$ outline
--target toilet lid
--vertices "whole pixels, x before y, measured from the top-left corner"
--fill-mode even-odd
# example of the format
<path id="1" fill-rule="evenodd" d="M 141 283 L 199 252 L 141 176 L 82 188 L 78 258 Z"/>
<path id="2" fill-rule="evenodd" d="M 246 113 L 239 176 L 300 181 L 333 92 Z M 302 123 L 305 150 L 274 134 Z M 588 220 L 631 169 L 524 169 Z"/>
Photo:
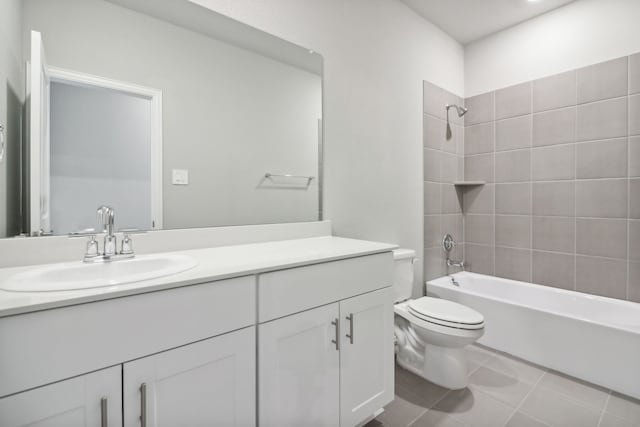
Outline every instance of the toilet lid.
<path id="1" fill-rule="evenodd" d="M 409 302 L 409 311 L 414 315 L 428 321 L 445 322 L 451 324 L 456 324 L 462 327 L 465 325 L 479 325 L 484 323 L 484 317 L 480 313 L 468 307 L 445 299 L 429 297 L 423 297 Z"/>

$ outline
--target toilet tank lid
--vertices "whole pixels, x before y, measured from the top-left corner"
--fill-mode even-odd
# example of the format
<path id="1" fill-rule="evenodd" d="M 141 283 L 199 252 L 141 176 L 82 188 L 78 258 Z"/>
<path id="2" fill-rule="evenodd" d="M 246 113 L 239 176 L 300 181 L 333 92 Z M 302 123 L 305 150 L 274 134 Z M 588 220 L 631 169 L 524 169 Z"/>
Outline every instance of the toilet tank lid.
<path id="1" fill-rule="evenodd" d="M 413 250 L 400 248 L 398 249 L 393 250 L 393 256 L 395 261 L 406 259 L 412 259 L 416 257 L 416 252 Z"/>

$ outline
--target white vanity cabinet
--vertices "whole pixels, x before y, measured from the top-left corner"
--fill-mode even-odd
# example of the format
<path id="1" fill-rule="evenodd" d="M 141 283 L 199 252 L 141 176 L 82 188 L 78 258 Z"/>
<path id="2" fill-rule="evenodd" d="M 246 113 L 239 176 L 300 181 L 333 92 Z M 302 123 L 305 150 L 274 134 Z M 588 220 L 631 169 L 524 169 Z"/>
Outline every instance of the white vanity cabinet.
<path id="1" fill-rule="evenodd" d="M 386 246 L 383 252 L 348 256 L 342 253 L 339 258 L 256 271 L 235 273 L 235 277 L 176 287 L 0 317 L 0 426 L 130 427 L 216 426 L 233 427 L 322 427 L 356 427 L 393 399 L 393 315 L 392 298 L 393 256 Z M 323 252 L 315 246 L 309 246 L 317 258 Z"/>
<path id="2" fill-rule="evenodd" d="M 237 427 L 254 426 L 256 422 L 255 406 L 255 326 L 123 364 L 124 411 L 125 427 L 198 426 L 214 426 Z"/>
<path id="3" fill-rule="evenodd" d="M 63 427 L 122 427 L 121 370 L 121 365 L 116 366 L 55 383 L 0 399 L 0 425 L 9 427 L 18 426 Z"/>
<path id="4" fill-rule="evenodd" d="M 393 399 L 394 392 L 393 335 L 393 309 L 392 305 L 390 253 L 270 273 L 259 276 L 259 294 L 260 318 L 278 317 L 258 325 L 259 353 L 259 418 L 261 427 L 311 426 L 350 427 L 357 425 Z M 282 293 L 297 296 L 271 305 L 274 289 Z M 328 299 L 336 302 L 312 308 L 314 301 L 324 301 Z M 269 290 L 265 299 L 261 300 L 265 288 Z M 291 315 L 286 310 L 300 311 Z M 338 275 L 339 270 L 350 274 Z"/>

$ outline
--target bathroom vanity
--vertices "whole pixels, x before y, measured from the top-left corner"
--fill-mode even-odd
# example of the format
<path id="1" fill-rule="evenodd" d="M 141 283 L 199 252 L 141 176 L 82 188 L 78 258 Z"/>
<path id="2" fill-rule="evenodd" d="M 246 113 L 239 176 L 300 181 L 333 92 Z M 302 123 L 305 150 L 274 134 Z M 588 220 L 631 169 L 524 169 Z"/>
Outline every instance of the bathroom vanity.
<path id="1" fill-rule="evenodd" d="M 182 251 L 174 253 L 194 259 L 197 265 L 189 270 L 169 276 L 139 282 L 82 290 L 51 292 L 0 292 L 0 425 L 9 426 L 39 424 L 73 426 L 155 426 L 159 425 L 282 426 L 355 426 L 393 399 L 393 316 L 391 287 L 393 270 L 392 245 L 326 236 L 302 239 Z M 41 266 L 0 268 L 0 283 L 26 271 L 37 270 Z"/>

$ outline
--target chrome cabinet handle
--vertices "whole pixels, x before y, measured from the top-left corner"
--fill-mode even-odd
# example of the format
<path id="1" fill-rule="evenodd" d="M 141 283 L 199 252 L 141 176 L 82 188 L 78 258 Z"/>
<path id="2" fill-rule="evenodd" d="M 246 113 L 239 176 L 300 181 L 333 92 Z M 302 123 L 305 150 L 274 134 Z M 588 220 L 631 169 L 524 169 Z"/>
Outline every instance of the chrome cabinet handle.
<path id="1" fill-rule="evenodd" d="M 107 397 L 102 397 L 100 402 L 101 406 L 101 427 L 108 427 L 108 401 Z"/>
<path id="2" fill-rule="evenodd" d="M 146 383 L 142 383 L 140 387 L 141 399 L 141 416 L 140 414 L 141 427 L 146 427 L 147 423 L 147 387 Z"/>
<path id="3" fill-rule="evenodd" d="M 354 318 L 353 313 L 350 313 L 348 317 L 347 315 L 346 318 L 349 322 L 349 333 L 345 336 L 350 339 L 350 344 L 354 344 Z"/>
<path id="4" fill-rule="evenodd" d="M 338 352 L 340 348 L 339 339 L 340 334 L 339 333 L 339 318 L 334 318 L 336 319 L 330 323 L 335 326 L 335 339 L 331 341 L 331 342 L 335 344 L 336 349 Z"/>

